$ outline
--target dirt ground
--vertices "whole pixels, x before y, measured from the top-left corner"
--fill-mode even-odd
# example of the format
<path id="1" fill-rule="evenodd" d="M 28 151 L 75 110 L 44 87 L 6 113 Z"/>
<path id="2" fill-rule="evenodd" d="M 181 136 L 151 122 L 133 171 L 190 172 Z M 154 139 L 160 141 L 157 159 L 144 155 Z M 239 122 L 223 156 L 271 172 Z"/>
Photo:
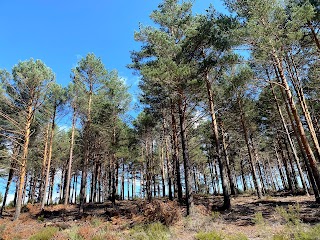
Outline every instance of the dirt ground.
<path id="1" fill-rule="evenodd" d="M 272 239 L 273 234 L 279 233 L 287 227 L 288 218 L 298 219 L 301 224 L 312 225 L 320 223 L 320 205 L 315 203 L 313 196 L 270 196 L 259 199 L 255 196 L 243 195 L 232 198 L 232 209 L 225 211 L 220 211 L 218 207 L 222 205 L 222 197 L 212 196 L 194 196 L 195 207 L 192 216 L 185 217 L 185 207 L 180 207 L 178 203 L 169 201 L 165 199 L 158 199 L 149 204 L 142 200 L 118 201 L 114 208 L 110 201 L 102 204 L 86 204 L 84 215 L 79 213 L 76 205 L 69 206 L 65 209 L 63 205 L 48 206 L 43 212 L 39 212 L 39 205 L 28 204 L 18 221 L 12 221 L 15 209 L 7 209 L 0 221 L 0 239 L 27 239 L 34 234 L 49 226 L 59 227 L 60 231 L 53 239 L 71 239 L 65 234 L 75 227 L 83 239 L 92 239 L 94 234 L 103 227 L 107 232 L 112 233 L 108 239 L 130 239 L 129 234 L 130 230 L 136 226 L 159 221 L 168 226 L 172 239 L 195 240 L 195 234 L 214 230 L 228 234 L 243 234 L 250 239 Z"/>

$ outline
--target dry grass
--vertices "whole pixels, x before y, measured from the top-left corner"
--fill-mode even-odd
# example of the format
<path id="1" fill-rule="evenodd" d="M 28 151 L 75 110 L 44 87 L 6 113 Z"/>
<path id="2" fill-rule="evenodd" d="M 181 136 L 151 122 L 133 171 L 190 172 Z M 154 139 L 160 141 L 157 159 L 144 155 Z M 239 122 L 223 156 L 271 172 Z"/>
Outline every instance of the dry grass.
<path id="1" fill-rule="evenodd" d="M 133 232 L 138 239 L 149 239 L 150 232 L 161 232 L 158 221 L 165 226 L 167 230 L 160 233 L 167 239 L 194 240 L 196 235 L 200 232 L 208 234 L 214 230 L 222 236 L 244 235 L 251 239 L 272 239 L 276 236 L 284 236 L 313 231 L 310 226 L 320 222 L 320 212 L 319 205 L 314 203 L 313 198 L 304 196 L 296 197 L 267 197 L 261 200 L 251 196 L 242 196 L 232 199 L 233 208 L 229 211 L 219 211 L 222 201 L 222 197 L 204 197 L 195 197 L 196 204 L 192 216 L 185 217 L 186 209 L 175 202 L 164 200 L 155 200 L 149 204 L 141 200 L 117 202 L 117 207 L 113 208 L 111 203 L 99 204 L 88 204 L 83 215 L 79 215 L 77 206 L 70 206 L 66 209 L 61 205 L 49 207 L 40 213 L 38 205 L 28 205 L 26 212 L 21 214 L 21 218 L 17 221 L 12 221 L 14 209 L 9 209 L 5 214 L 4 218 L 0 219 L 0 240 L 27 239 L 48 227 L 59 228 L 53 238 L 57 240 L 61 239 L 79 240 L 92 239 L 97 240 L 101 239 L 118 240 L 132 239 Z M 290 233 L 289 229 L 297 229 Z M 38 221 L 40 216 L 42 221 Z M 299 224 L 299 228 L 295 225 Z"/>

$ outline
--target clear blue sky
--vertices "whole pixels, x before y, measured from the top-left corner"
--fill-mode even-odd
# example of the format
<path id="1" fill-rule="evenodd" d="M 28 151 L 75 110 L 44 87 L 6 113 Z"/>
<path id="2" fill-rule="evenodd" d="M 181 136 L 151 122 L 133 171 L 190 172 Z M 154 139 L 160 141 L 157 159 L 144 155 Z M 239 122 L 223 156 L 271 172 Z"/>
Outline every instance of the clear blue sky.
<path id="1" fill-rule="evenodd" d="M 131 0 L 127 1 L 95 0 L 25 0 L 2 0 L 0 4 L 0 24 L 1 28 L 0 47 L 0 68 L 10 70 L 20 60 L 26 60 L 31 58 L 40 59 L 55 72 L 57 82 L 65 86 L 70 80 L 70 71 L 81 57 L 85 56 L 88 52 L 92 52 L 102 59 L 107 69 L 117 69 L 120 76 L 126 79 L 127 84 L 131 86 L 130 91 L 136 99 L 137 86 L 137 76 L 132 76 L 132 71 L 125 67 L 131 62 L 129 51 L 134 50 L 139 50 L 139 44 L 134 41 L 133 37 L 134 31 L 138 29 L 139 24 L 148 25 L 152 23 L 149 18 L 150 13 L 157 8 L 161 0 Z M 194 6 L 194 13 L 202 13 L 212 3 L 218 10 L 222 10 L 220 0 L 196 0 Z"/>
<path id="2" fill-rule="evenodd" d="M 130 92 L 136 99 L 137 89 L 137 76 L 133 76 L 131 71 L 125 67 L 131 62 L 130 55 L 130 50 L 139 50 L 140 45 L 133 40 L 134 31 L 138 30 L 139 22 L 145 25 L 153 24 L 149 18 L 150 13 L 157 8 L 161 0 L 130 0 L 124 1 L 96 0 L 0 0 L 0 69 L 10 70 L 19 60 L 23 61 L 31 58 L 40 59 L 55 72 L 57 82 L 65 86 L 69 83 L 71 68 L 75 66 L 79 59 L 85 56 L 88 52 L 92 52 L 102 59 L 107 69 L 117 69 L 120 76 L 126 79 L 127 84 L 131 86 Z M 220 0 L 196 0 L 194 6 L 194 13 L 204 13 L 211 3 L 219 10 L 223 9 Z M 14 186 L 12 185 L 8 202 L 13 199 Z M 0 178 L 0 190 L 4 189 L 5 180 Z M 131 111 L 133 118 L 136 113 Z"/>

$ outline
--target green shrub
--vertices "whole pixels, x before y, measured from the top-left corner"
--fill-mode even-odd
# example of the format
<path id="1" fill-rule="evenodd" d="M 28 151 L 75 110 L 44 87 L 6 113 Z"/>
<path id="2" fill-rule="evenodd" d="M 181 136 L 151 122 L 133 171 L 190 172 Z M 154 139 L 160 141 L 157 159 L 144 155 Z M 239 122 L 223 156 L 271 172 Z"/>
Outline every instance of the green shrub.
<path id="1" fill-rule="evenodd" d="M 221 233 L 214 231 L 210 231 L 212 232 L 200 232 L 195 235 L 195 238 L 198 240 L 248 240 L 248 238 L 244 235 L 240 233 L 241 234 L 231 235 L 225 235 Z"/>
<path id="2" fill-rule="evenodd" d="M 170 237 L 170 233 L 168 228 L 159 222 L 158 222 L 147 225 L 142 225 L 136 226 L 130 231 L 130 235 L 128 239 L 141 240 L 155 240 L 153 239 L 162 240 L 168 240 Z"/>
<path id="3" fill-rule="evenodd" d="M 221 214 L 222 213 L 218 212 L 213 211 L 211 214 L 212 219 L 213 221 L 217 220 L 221 218 Z"/>
<path id="4" fill-rule="evenodd" d="M 282 234 L 278 234 L 274 236 L 273 235 L 273 240 L 320 240 L 320 224 L 317 225 L 313 227 L 307 227 L 289 228 L 284 232 Z"/>
<path id="5" fill-rule="evenodd" d="M 195 237 L 198 240 L 223 240 L 223 238 L 221 234 L 215 231 L 210 231 L 212 232 L 201 232 L 196 234 Z"/>
<path id="6" fill-rule="evenodd" d="M 300 208 L 299 204 L 295 204 L 297 205 L 289 205 L 287 211 L 285 208 L 277 206 L 275 210 L 284 220 L 286 224 L 291 225 L 297 225 L 301 222 L 300 219 Z"/>
<path id="7" fill-rule="evenodd" d="M 42 216 L 38 216 L 37 220 L 41 222 L 45 221 L 44 220 L 44 215 L 40 215 Z"/>
<path id="8" fill-rule="evenodd" d="M 29 238 L 29 240 L 50 240 L 59 229 L 56 227 L 47 227 L 45 228 L 39 232 L 36 233 Z"/>
<path id="9" fill-rule="evenodd" d="M 244 236 L 246 235 L 239 233 L 241 234 L 232 235 L 227 237 L 226 239 L 231 240 L 248 240 L 247 236 Z"/>
<path id="10" fill-rule="evenodd" d="M 298 231 L 298 232 L 294 234 L 296 240 L 320 240 L 320 225 L 317 225 L 313 227 L 306 230 Z"/>
<path id="11" fill-rule="evenodd" d="M 262 214 L 262 212 L 256 212 L 254 215 L 253 219 L 252 220 L 254 224 L 259 225 L 265 224 L 265 220 Z"/>
<path id="12" fill-rule="evenodd" d="M 72 240 L 83 240 L 83 237 L 78 233 L 78 229 L 80 228 L 77 227 L 73 227 L 71 228 L 66 231 L 68 235 L 69 238 L 67 239 Z"/>
<path id="13" fill-rule="evenodd" d="M 102 223 L 102 220 L 99 218 L 94 217 L 94 218 L 91 219 L 91 225 L 95 227 L 99 227 Z"/>
<path id="14" fill-rule="evenodd" d="M 273 236 L 273 240 L 290 240 L 290 237 L 288 235 L 284 234 L 277 234 Z"/>

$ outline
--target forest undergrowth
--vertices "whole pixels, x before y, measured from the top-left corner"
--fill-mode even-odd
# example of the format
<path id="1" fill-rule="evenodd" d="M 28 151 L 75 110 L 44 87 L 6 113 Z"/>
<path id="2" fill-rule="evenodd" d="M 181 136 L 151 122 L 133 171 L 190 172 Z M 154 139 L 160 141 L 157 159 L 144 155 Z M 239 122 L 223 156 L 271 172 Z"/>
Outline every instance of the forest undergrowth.
<path id="1" fill-rule="evenodd" d="M 164 199 L 158 199 L 148 203 L 141 199 L 133 200 L 117 201 L 115 208 L 110 201 L 102 204 L 86 204 L 84 214 L 79 214 L 77 205 L 71 205 L 65 209 L 63 205 L 55 205 L 47 207 L 43 211 L 39 211 L 39 206 L 28 204 L 18 221 L 12 221 L 14 214 L 14 209 L 7 209 L 3 217 L 0 221 L 0 239 L 31 239 L 35 240 L 56 239 L 102 239 L 119 240 L 134 239 L 138 240 L 167 239 L 194 239 L 203 240 L 228 239 L 232 240 L 253 239 L 319 239 L 320 233 L 320 212 L 318 204 L 314 203 L 312 197 L 304 196 L 268 196 L 261 199 L 248 195 L 232 198 L 232 209 L 220 212 L 218 207 L 223 200 L 221 197 L 203 196 L 196 195 L 195 204 L 192 215 L 186 216 L 186 207 L 180 207 L 177 202 Z"/>

